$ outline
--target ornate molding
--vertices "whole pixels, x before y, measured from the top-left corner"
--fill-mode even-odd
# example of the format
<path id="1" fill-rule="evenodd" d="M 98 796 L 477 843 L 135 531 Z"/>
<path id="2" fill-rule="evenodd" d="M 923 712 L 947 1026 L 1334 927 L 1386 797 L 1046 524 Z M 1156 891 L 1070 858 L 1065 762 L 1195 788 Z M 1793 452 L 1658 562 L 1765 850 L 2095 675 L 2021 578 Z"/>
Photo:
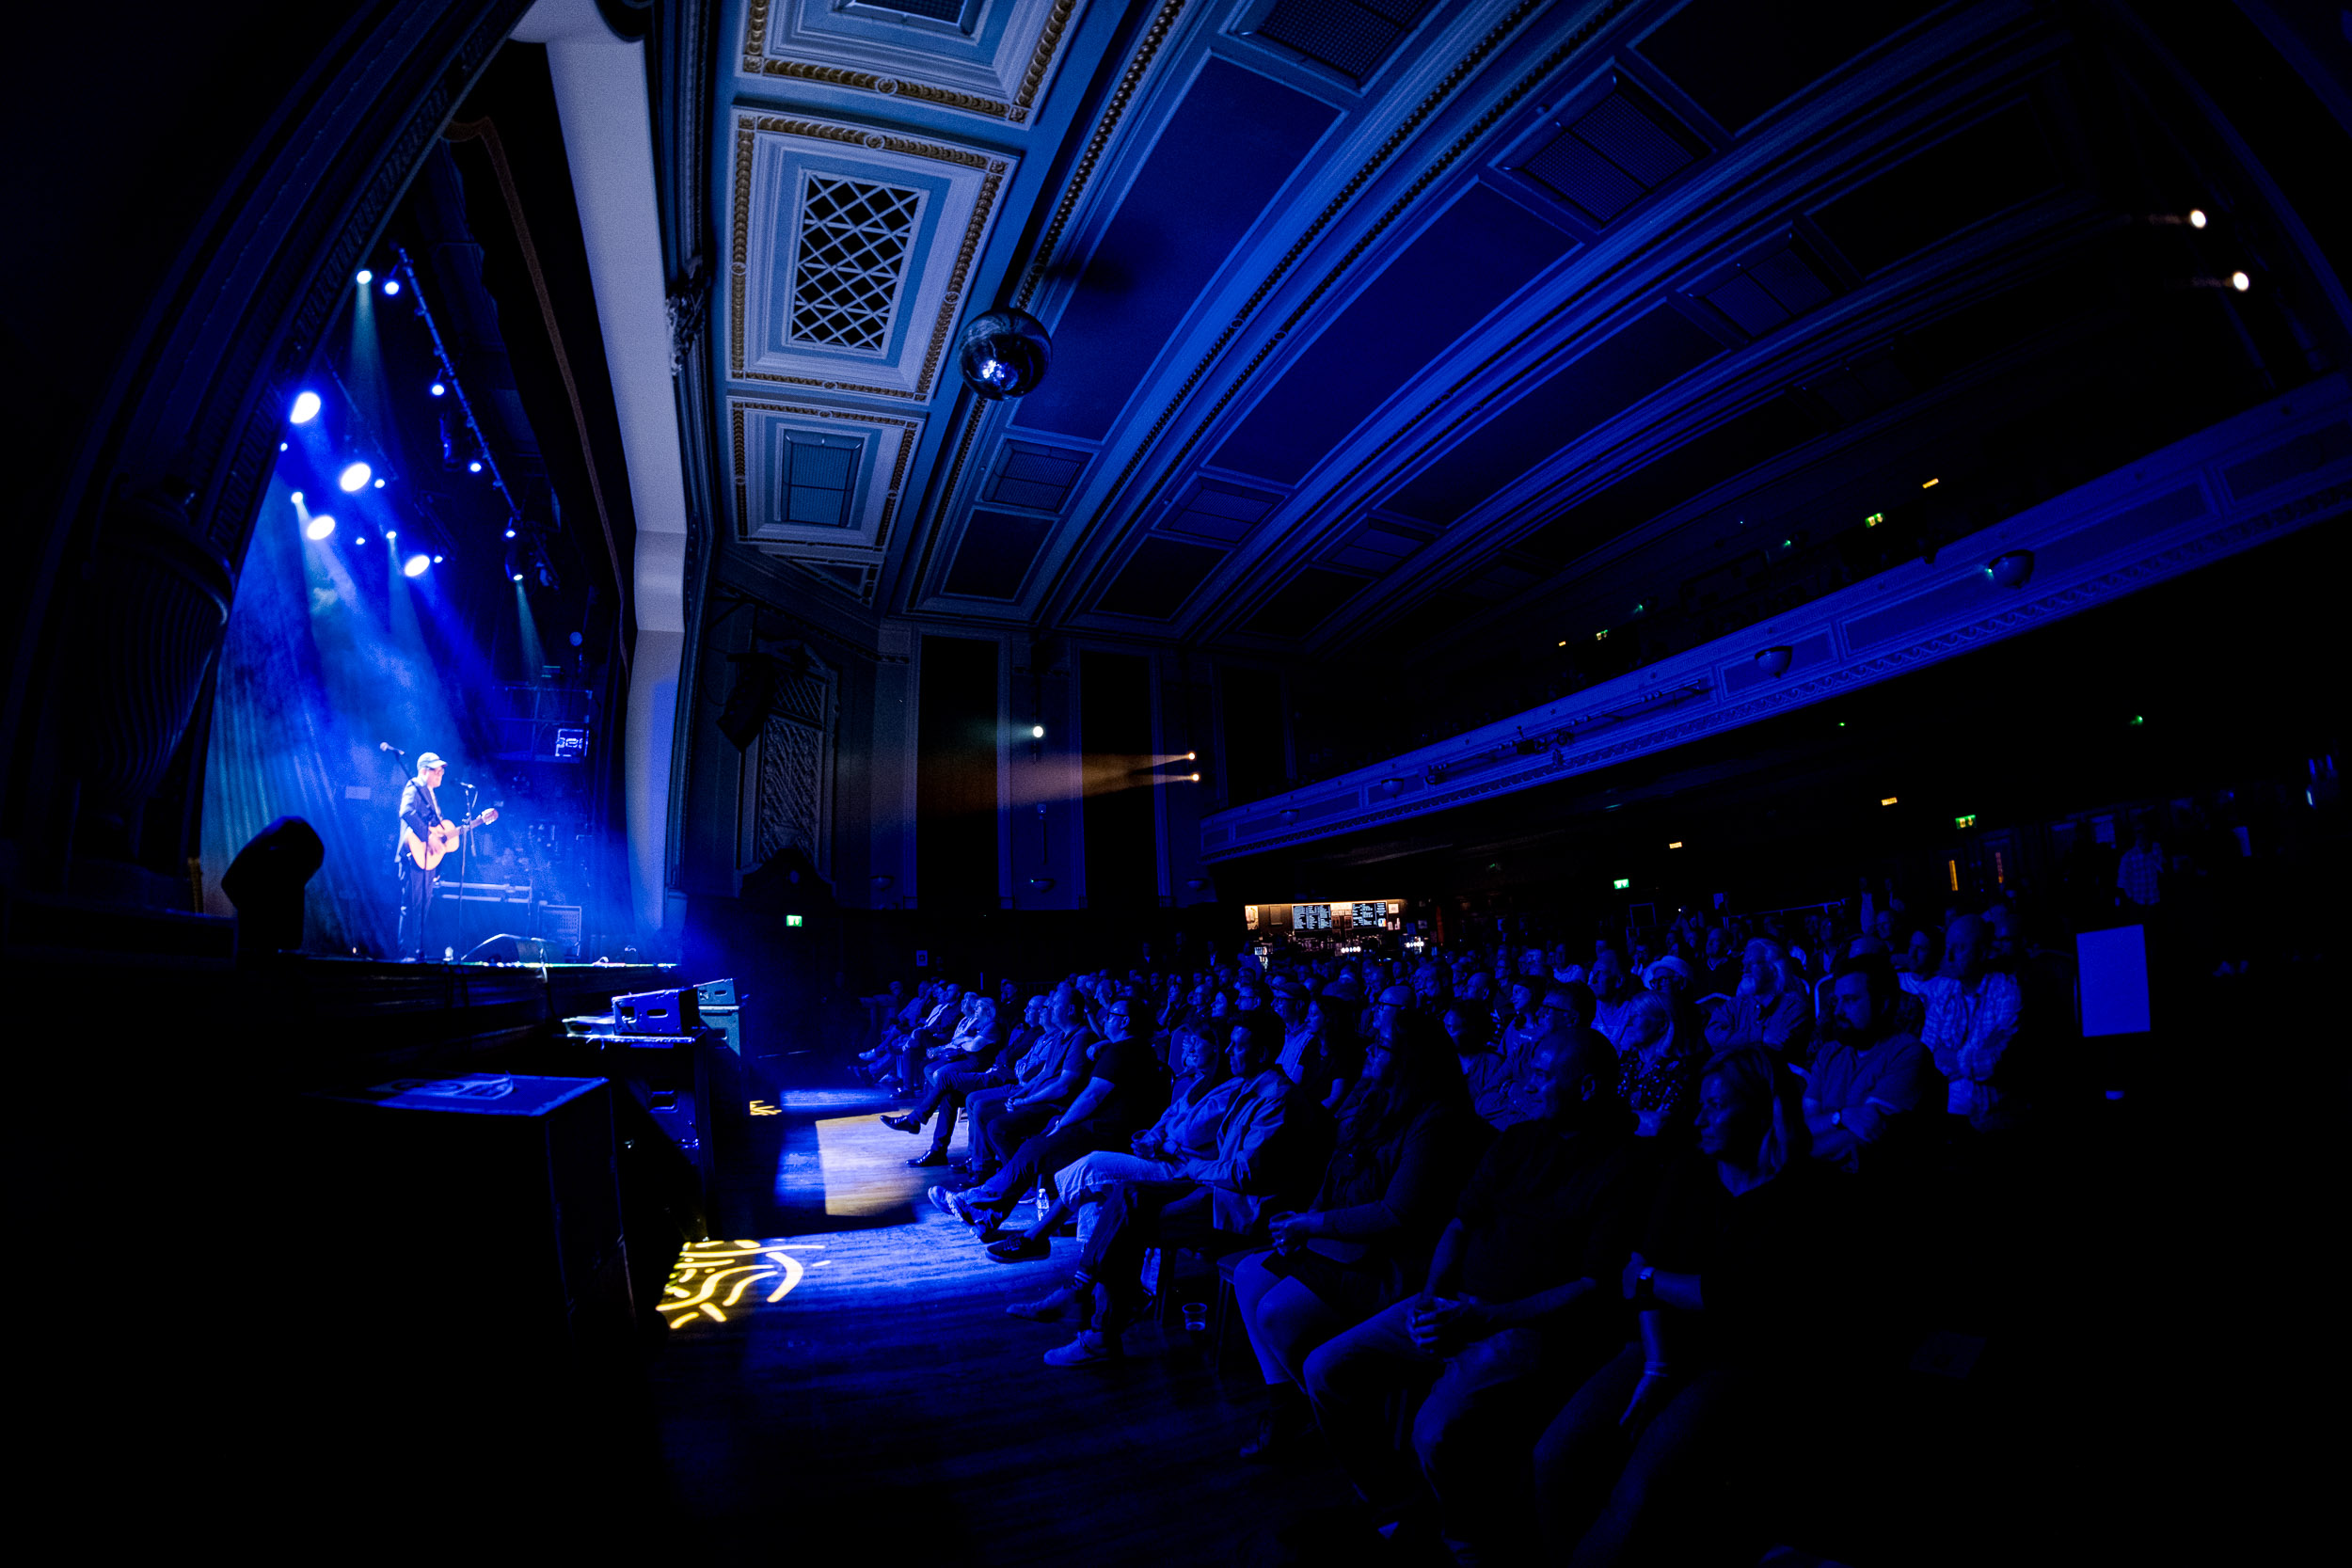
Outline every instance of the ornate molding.
<path id="1" fill-rule="evenodd" d="M 853 68 L 771 55 L 767 52 L 770 17 L 775 0 L 749 0 L 740 66 L 744 73 L 804 81 L 920 101 L 1015 124 L 1025 123 L 1076 8 L 1076 0 L 1055 0 L 1038 41 L 1008 102 L 962 90 Z"/>
<path id="2" fill-rule="evenodd" d="M 848 392 L 909 402 L 929 400 L 974 261 L 992 219 L 1010 164 L 984 152 L 897 135 L 798 117 L 745 114 L 738 118 L 730 240 L 729 375 L 736 380 Z M 971 214 L 965 225 L 913 388 L 835 377 L 800 376 L 746 368 L 744 291 L 749 279 L 750 219 L 755 148 L 761 133 L 822 140 L 982 171 Z"/>
<path id="3" fill-rule="evenodd" d="M 1107 145 L 1121 121 L 1134 96 L 1188 0 L 1168 0 L 1149 26 L 1121 77 L 1095 121 L 1095 129 L 1065 189 L 1014 298 L 1016 308 L 1026 309 L 1055 253 L 1056 247 Z"/>
<path id="4" fill-rule="evenodd" d="M 673 284 L 665 297 L 671 342 L 671 372 L 677 376 L 701 340 L 707 324 L 711 279 L 708 270 L 697 263 L 688 276 Z"/>

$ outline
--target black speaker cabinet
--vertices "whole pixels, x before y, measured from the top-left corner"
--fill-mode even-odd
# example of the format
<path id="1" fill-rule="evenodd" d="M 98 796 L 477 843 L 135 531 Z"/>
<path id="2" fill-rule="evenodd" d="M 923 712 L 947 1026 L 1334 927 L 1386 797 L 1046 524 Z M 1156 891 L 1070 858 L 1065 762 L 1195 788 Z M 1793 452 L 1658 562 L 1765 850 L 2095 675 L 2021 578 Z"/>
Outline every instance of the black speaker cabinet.
<path id="1" fill-rule="evenodd" d="M 656 1035 L 691 1035 L 701 1027 L 698 994 L 692 988 L 678 990 L 661 990 L 614 996 L 612 1006 L 618 1029 L 623 1033 Z"/>

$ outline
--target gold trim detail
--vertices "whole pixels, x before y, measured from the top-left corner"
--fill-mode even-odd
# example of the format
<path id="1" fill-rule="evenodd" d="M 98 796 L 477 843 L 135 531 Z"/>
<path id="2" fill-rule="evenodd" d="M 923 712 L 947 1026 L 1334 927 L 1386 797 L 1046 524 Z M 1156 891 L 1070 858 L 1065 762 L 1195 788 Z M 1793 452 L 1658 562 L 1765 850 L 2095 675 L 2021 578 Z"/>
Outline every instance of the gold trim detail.
<path id="1" fill-rule="evenodd" d="M 748 0 L 741 68 L 745 73 L 808 81 L 917 100 L 1014 123 L 1025 122 L 1076 8 L 1076 0 L 1056 0 L 1010 102 L 1004 102 L 956 89 L 863 71 L 767 54 L 769 17 L 774 0 Z"/>
<path id="2" fill-rule="evenodd" d="M 1058 241 L 1109 140 L 1122 119 L 1127 106 L 1162 46 L 1187 0 L 1168 0 L 1149 27 L 1126 71 L 1097 119 L 1096 129 L 1074 170 L 1013 301 L 1015 308 L 1025 309 L 1053 258 Z"/>
<path id="3" fill-rule="evenodd" d="M 792 117 L 741 114 L 738 120 L 730 264 L 729 371 L 731 379 L 806 388 L 916 402 L 929 401 L 945 343 L 963 296 L 964 284 L 1001 191 L 1008 163 L 984 153 L 903 136 Z M 875 151 L 889 151 L 985 171 L 940 307 L 914 389 L 748 370 L 745 363 L 744 287 L 748 277 L 748 230 L 753 162 L 756 135 L 761 132 L 838 142 Z"/>
<path id="4" fill-rule="evenodd" d="M 737 496 L 737 538 L 740 544 L 779 545 L 784 541 L 751 539 L 749 526 L 747 438 L 745 415 L 750 411 L 772 412 L 855 424 L 894 426 L 904 433 L 884 495 L 872 544 L 835 545 L 827 547 L 874 554 L 878 562 L 886 556 L 891 527 L 911 458 L 921 438 L 922 421 L 887 415 L 749 400 L 729 399 L 734 488 Z"/>

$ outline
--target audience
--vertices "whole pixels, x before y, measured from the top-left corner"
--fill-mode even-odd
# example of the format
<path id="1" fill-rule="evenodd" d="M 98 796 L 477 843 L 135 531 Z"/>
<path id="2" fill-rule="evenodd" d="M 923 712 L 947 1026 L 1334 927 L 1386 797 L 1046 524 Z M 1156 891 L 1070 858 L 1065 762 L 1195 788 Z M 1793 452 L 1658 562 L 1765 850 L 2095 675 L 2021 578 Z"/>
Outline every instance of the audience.
<path id="1" fill-rule="evenodd" d="M 1945 1189 L 2027 1132 L 2025 1075 L 2071 1023 L 2069 955 L 2030 944 L 2010 898 L 1953 899 L 1941 926 L 1888 899 L 1757 914 L 1696 910 L 1601 939 L 1501 919 L 1473 938 L 1359 953 L 1289 947 L 1067 977 L 1028 997 L 1000 975 L 971 990 L 944 978 L 867 997 L 876 1030 L 859 1063 L 910 1098 L 887 1124 L 930 1139 L 915 1164 L 945 1164 L 961 1106 L 968 1131 L 965 1165 L 931 1191 L 1005 1264 L 1048 1259 L 1074 1227 L 1076 1261 L 1064 1285 L 1007 1310 L 1073 1333 L 1043 1359 L 1062 1368 L 1118 1358 L 1126 1330 L 1181 1271 L 1232 1253 L 1231 1310 L 1267 1394 L 1248 1460 L 1302 1454 L 1317 1432 L 1395 1549 L 1476 1560 L 1755 1562 L 1797 1413 L 1836 1413 L 1867 1330 L 1879 1258 L 1938 1233 L 1915 1196 L 1923 1172 L 1944 1172 Z M 2106 894 L 2152 909 L 2159 872 L 2136 862 Z M 2144 830 L 2133 852 L 2160 858 Z"/>

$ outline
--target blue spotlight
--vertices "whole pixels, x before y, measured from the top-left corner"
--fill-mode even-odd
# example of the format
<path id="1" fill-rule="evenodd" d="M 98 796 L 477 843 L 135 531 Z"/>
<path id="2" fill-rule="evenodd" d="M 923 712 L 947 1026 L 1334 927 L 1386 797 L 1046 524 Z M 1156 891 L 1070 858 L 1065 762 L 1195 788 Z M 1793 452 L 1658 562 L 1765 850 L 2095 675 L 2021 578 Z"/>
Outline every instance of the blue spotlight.
<path id="1" fill-rule="evenodd" d="M 513 539 L 517 536 L 516 529 L 511 526 L 504 531 L 504 538 Z"/>
<path id="2" fill-rule="evenodd" d="M 368 542 L 366 536 L 357 536 L 354 543 L 358 546 L 365 546 Z"/>
<path id="3" fill-rule="evenodd" d="M 297 490 L 291 492 L 290 499 L 292 503 L 298 506 L 304 503 L 305 497 L 302 491 Z"/>
<path id="4" fill-rule="evenodd" d="M 480 473 L 484 467 L 481 461 L 477 459 L 469 462 L 469 471 L 474 473 Z"/>
<path id="5" fill-rule="evenodd" d="M 306 537 L 313 541 L 323 541 L 331 535 L 337 526 L 336 519 L 330 515 L 320 515 L 311 518 L 305 530 Z"/>
<path id="6" fill-rule="evenodd" d="M 372 270 L 362 268 L 356 275 L 356 281 L 363 287 L 373 281 L 373 275 Z"/>
<path id="7" fill-rule="evenodd" d="M 366 462 L 355 461 L 346 467 L 340 475 L 338 481 L 339 488 L 347 493 L 355 493 L 366 486 L 372 476 L 372 469 Z"/>
<path id="8" fill-rule="evenodd" d="M 387 529 L 386 535 L 388 541 L 396 541 L 398 537 L 398 533 L 396 530 L 392 530 Z"/>
<path id="9" fill-rule="evenodd" d="M 524 574 L 518 571 L 511 573 L 512 580 L 519 585 L 524 579 Z"/>
<path id="10" fill-rule="evenodd" d="M 381 477 L 377 477 L 373 482 L 373 486 L 379 489 L 384 488 L 387 483 L 385 479 Z"/>
<path id="11" fill-rule="evenodd" d="M 442 382 L 435 381 L 429 388 L 430 396 L 440 397 L 446 394 L 446 387 Z"/>
<path id="12" fill-rule="evenodd" d="M 404 575 L 411 578 L 420 578 L 432 564 L 431 558 L 421 553 L 411 556 L 403 566 Z"/>
<path id="13" fill-rule="evenodd" d="M 289 416 L 290 422 L 298 425 L 308 423 L 322 411 L 322 400 L 316 392 L 307 389 L 299 392 L 292 404 Z"/>
<path id="14" fill-rule="evenodd" d="M 397 295 L 400 292 L 400 283 L 395 279 L 388 279 L 383 285 L 383 293 L 389 296 Z"/>
<path id="15" fill-rule="evenodd" d="M 584 641 L 583 635 L 578 631 L 569 634 L 568 641 L 573 647 L 577 648 L 582 646 Z"/>
<path id="16" fill-rule="evenodd" d="M 432 563 L 437 564 L 441 563 L 444 560 L 443 556 L 437 553 L 432 556 Z"/>

